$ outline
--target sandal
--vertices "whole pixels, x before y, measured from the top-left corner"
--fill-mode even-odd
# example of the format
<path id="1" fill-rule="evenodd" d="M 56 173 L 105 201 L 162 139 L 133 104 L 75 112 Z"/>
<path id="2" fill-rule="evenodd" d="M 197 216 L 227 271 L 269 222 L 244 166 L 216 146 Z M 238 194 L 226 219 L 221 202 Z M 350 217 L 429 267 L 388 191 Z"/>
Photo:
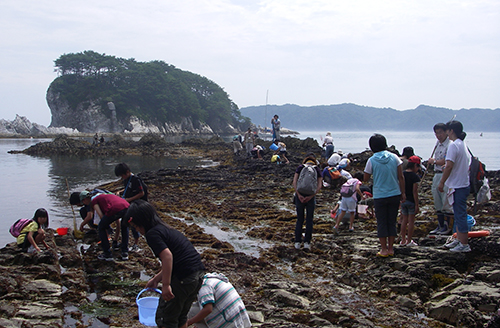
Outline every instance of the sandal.
<path id="1" fill-rule="evenodd" d="M 380 252 L 379 252 L 375 255 L 378 257 L 387 258 L 389 255 L 390 254 L 384 255 Z"/>

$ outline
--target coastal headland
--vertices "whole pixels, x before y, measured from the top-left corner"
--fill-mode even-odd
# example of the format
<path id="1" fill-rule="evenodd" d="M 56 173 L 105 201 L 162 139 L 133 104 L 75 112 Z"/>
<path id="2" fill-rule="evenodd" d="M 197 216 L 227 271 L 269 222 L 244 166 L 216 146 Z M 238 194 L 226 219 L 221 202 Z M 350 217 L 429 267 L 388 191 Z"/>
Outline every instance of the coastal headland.
<path id="1" fill-rule="evenodd" d="M 118 135 L 102 146 L 96 147 L 83 141 L 60 136 L 50 143 L 40 143 L 22 152 L 40 157 L 55 154 L 101 156 L 123 152 L 140 156 L 180 156 L 211 159 L 217 164 L 211 167 L 164 169 L 139 173 L 150 189 L 149 199 L 167 223 L 185 234 L 200 252 L 208 272 L 222 272 L 228 277 L 243 298 L 255 327 L 500 327 L 500 285 L 500 191 L 499 187 L 500 171 L 487 172 L 493 200 L 479 207 L 474 217 L 477 222 L 475 229 L 489 229 L 491 236 L 471 239 L 472 252 L 455 254 L 441 247 L 447 237 L 431 238 L 427 233 L 436 226 L 430 190 L 433 172 L 427 173 L 420 187 L 421 213 L 417 216 L 415 238 L 420 246 L 396 248 L 394 258 L 377 258 L 378 244 L 375 219 L 356 218 L 354 233 L 342 228 L 337 236 L 333 232 L 330 211 L 339 199 L 338 187 L 322 189 L 317 197 L 312 245 L 311 250 L 295 249 L 292 242 L 296 216 L 292 198 L 293 194 L 292 179 L 296 168 L 307 153 L 312 152 L 319 156 L 322 150 L 314 139 L 284 138 L 291 163 L 278 165 L 270 162 L 271 152 L 265 152 L 263 161 L 233 154 L 232 145 L 216 137 L 208 140 L 192 139 L 175 145 L 149 134 L 136 142 L 125 141 Z M 22 253 L 14 243 L 0 249 L 0 327 L 144 327 L 139 323 L 135 298 L 149 279 L 161 267 L 142 237 L 140 241 L 141 251 L 129 254 L 130 261 L 102 262 L 96 259 L 100 251 L 95 234 L 87 233 L 83 240 L 77 240 L 70 234 L 61 236 L 48 229 L 50 250 L 34 255 Z M 253 239 L 259 246 L 259 256 L 220 237 L 216 232 L 209 234 L 202 227 L 200 222 L 214 225 L 226 233 L 241 236 L 240 240 Z M 370 151 L 352 155 L 352 171 L 362 170 Z M 113 192 L 121 188 L 121 184 L 117 182 L 101 186 Z M 268 148 L 270 142 L 258 141 Z"/>

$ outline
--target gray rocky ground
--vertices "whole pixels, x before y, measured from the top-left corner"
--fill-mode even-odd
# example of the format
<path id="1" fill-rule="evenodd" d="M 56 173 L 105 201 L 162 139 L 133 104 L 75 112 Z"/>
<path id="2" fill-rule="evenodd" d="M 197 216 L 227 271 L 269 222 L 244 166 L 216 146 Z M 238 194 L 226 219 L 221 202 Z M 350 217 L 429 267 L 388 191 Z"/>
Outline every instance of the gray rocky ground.
<path id="1" fill-rule="evenodd" d="M 208 271 L 224 272 L 237 288 L 246 304 L 255 327 L 500 327 L 500 287 L 499 172 L 488 172 L 494 199 L 480 208 L 475 216 L 479 228 L 488 228 L 493 233 L 488 237 L 470 239 L 472 253 L 455 254 L 443 249 L 444 238 L 430 238 L 426 233 L 435 227 L 429 190 L 430 173 L 421 185 L 422 212 L 416 221 L 416 239 L 420 247 L 397 247 L 394 257 L 380 258 L 374 256 L 378 250 L 374 219 L 356 219 L 354 234 L 342 229 L 338 235 L 333 234 L 329 211 L 338 199 L 338 189 L 323 189 L 318 196 L 315 217 L 315 228 L 311 250 L 294 250 L 292 241 L 295 218 L 291 182 L 294 170 L 306 152 L 319 150 L 311 141 L 286 140 L 290 154 L 291 165 L 276 165 L 269 162 L 267 153 L 264 161 L 233 157 L 230 146 L 220 142 L 199 143 L 195 141 L 176 146 L 150 147 L 159 153 L 163 147 L 188 156 L 208 155 L 222 163 L 216 167 L 192 169 L 182 168 L 140 173 L 150 188 L 150 199 L 164 220 L 187 235 L 200 252 Z M 96 259 L 99 249 L 95 235 L 89 233 L 83 240 L 75 240 L 72 235 L 58 236 L 49 229 L 49 243 L 51 250 L 35 255 L 22 253 L 12 244 L 0 250 L 0 327 L 139 327 L 135 297 L 160 266 L 142 239 L 142 251 L 130 254 L 130 261 L 101 262 Z M 251 238 L 261 246 L 259 257 L 238 250 L 229 242 L 218 236 L 206 233 L 197 222 L 202 219 L 219 227 L 220 231 Z M 354 170 L 360 169 L 368 153 L 353 156 Z M 106 188 L 116 190 L 119 184 L 109 184 Z"/>

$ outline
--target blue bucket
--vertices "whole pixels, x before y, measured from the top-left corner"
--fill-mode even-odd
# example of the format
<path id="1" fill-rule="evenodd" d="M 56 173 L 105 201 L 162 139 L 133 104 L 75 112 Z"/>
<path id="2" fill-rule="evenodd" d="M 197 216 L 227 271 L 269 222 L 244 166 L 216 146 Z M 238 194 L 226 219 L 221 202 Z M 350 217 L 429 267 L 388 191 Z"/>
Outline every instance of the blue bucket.
<path id="1" fill-rule="evenodd" d="M 269 147 L 269 149 L 274 150 L 272 151 L 276 151 L 278 148 L 278 146 L 276 144 L 272 143 Z"/>
<path id="2" fill-rule="evenodd" d="M 141 324 L 148 326 L 156 327 L 157 325 L 155 320 L 155 316 L 159 301 L 159 297 L 147 297 L 139 298 L 142 293 L 149 290 L 153 290 L 161 295 L 161 291 L 157 289 L 144 289 L 136 296 L 136 301 L 138 308 L 139 320 Z"/>
<path id="3" fill-rule="evenodd" d="M 474 218 L 470 215 L 467 215 L 467 220 L 468 230 L 471 231 L 473 226 L 477 223 L 476 222 Z"/>

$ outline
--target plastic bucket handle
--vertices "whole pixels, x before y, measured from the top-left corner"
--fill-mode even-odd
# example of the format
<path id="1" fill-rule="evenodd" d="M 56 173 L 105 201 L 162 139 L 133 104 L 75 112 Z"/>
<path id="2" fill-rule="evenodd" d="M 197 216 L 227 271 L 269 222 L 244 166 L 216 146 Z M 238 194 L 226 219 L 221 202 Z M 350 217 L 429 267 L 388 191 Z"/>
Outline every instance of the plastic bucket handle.
<path id="1" fill-rule="evenodd" d="M 162 292 L 158 289 L 147 288 L 142 290 L 141 290 L 137 296 L 136 299 L 136 303 L 138 303 L 139 298 L 142 293 L 146 291 L 154 291 L 160 294 L 161 296 Z"/>

